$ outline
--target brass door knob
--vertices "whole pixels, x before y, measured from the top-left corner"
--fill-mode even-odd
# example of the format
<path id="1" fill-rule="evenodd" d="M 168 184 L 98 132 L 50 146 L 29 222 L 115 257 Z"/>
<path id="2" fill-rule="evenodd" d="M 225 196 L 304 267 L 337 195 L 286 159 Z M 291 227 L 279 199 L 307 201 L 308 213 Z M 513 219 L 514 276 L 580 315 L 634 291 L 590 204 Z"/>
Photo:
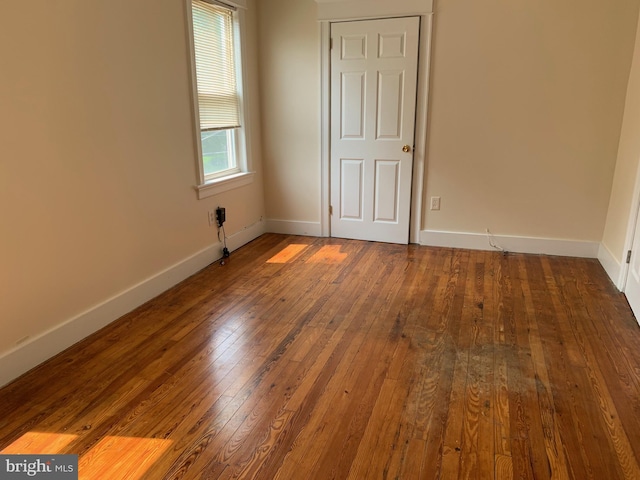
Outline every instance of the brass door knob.
<path id="1" fill-rule="evenodd" d="M 411 151 L 411 147 L 408 145 L 404 145 L 402 149 L 402 151 L 406 153 Z"/>

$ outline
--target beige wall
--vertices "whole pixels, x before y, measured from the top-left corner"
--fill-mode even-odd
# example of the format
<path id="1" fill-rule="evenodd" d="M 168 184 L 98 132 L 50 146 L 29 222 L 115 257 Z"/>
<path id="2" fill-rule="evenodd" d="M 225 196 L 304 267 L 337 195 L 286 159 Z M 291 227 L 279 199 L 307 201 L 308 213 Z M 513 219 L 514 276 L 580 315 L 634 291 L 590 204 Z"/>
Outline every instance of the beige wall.
<path id="1" fill-rule="evenodd" d="M 455 0 L 441 0 L 435 3 L 427 167 L 422 230 L 483 233 L 487 227 L 496 235 L 513 235 L 598 242 L 602 239 L 613 176 L 638 13 L 638 0 L 624 0 L 605 7 L 594 0 L 522 2 Z M 318 28 L 315 21 L 315 1 L 260 0 L 260 74 L 263 122 L 267 213 L 270 218 L 319 222 L 319 57 Z M 441 211 L 433 212 L 426 208 L 429 196 L 441 196 Z"/>
<path id="2" fill-rule="evenodd" d="M 624 256 L 625 242 L 629 217 L 636 205 L 633 204 L 633 195 L 640 159 L 640 35 L 637 34 L 633 59 L 628 85 L 623 121 L 615 172 L 605 228 L 602 242 L 613 255 L 618 262 L 622 263 Z"/>
<path id="3" fill-rule="evenodd" d="M 433 50 L 430 125 L 426 196 L 442 196 L 442 209 L 438 212 L 425 211 L 423 229 L 482 233 L 486 227 L 496 234 L 601 241 L 613 174 L 638 12 L 638 1 L 615 2 L 607 5 L 591 0 L 521 2 L 454 0 L 437 1 Z"/>
<path id="4" fill-rule="evenodd" d="M 227 231 L 230 235 L 259 220 L 264 213 L 261 175 L 252 185 L 200 201 L 195 198 L 196 170 L 184 1 L 35 0 L 28 2 L 0 2 L 0 184 L 0 265 L 0 355 L 25 336 L 35 337 L 217 242 L 215 229 L 208 226 L 207 211 L 219 204 L 227 208 Z M 255 34 L 253 38 L 251 78 L 256 78 Z M 260 146 L 254 148 L 254 164 L 260 172 Z M 255 31 L 255 6 L 248 18 Z M 257 134 L 260 127 L 256 121 L 253 130 Z"/>
<path id="5" fill-rule="evenodd" d="M 260 83 L 265 181 L 265 195 L 268 218 L 296 221 L 320 222 L 320 86 L 319 33 L 315 0 L 259 0 L 259 21 Z"/>

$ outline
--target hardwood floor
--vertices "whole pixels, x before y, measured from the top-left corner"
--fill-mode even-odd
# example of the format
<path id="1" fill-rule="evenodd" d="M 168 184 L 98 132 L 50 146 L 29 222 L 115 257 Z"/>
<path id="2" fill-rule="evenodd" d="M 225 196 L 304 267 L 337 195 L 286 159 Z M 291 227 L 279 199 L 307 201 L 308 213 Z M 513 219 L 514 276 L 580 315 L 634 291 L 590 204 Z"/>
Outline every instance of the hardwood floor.
<path id="1" fill-rule="evenodd" d="M 216 263 L 0 390 L 0 451 L 7 453 L 79 453 L 80 479 L 248 478 L 267 479 L 394 478 L 640 479 L 640 330 L 623 296 L 616 292 L 597 260 L 458 250 L 267 234 L 232 254 L 225 267 Z"/>

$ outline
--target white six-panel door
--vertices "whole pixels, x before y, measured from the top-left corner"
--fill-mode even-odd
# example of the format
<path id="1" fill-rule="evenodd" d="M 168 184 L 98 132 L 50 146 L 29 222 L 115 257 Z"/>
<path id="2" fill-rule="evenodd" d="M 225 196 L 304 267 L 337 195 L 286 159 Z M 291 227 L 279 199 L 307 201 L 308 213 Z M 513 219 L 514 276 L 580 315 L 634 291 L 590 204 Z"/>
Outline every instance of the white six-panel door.
<path id="1" fill-rule="evenodd" d="M 411 194 L 419 34 L 419 17 L 400 18 L 336 23 L 331 25 L 331 160 L 330 165 L 331 185 L 331 235 L 337 237 L 408 244 Z"/>

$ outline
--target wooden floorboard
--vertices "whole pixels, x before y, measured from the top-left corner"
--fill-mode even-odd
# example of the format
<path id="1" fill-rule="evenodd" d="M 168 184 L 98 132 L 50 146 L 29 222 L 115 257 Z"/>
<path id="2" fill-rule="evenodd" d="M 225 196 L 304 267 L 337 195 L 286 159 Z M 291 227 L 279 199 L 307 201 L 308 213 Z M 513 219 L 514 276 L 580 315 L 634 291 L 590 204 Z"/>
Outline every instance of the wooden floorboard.
<path id="1" fill-rule="evenodd" d="M 440 479 L 640 479 L 640 329 L 623 296 L 614 288 L 597 260 L 474 251 L 268 234 L 233 253 L 226 265 L 214 264 L 30 372 L 0 390 L 0 451 L 4 453 L 79 453 L 80 478 L 87 479 Z"/>

